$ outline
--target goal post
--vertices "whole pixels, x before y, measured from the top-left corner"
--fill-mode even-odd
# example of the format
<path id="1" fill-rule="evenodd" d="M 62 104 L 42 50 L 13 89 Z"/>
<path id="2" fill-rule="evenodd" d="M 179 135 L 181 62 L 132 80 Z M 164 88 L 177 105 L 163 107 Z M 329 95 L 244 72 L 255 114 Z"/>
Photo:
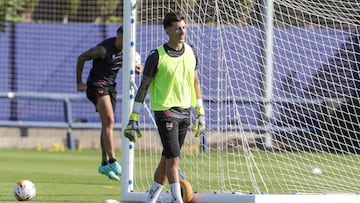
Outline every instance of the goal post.
<path id="1" fill-rule="evenodd" d="M 167 38 L 162 25 L 163 16 L 170 11 L 178 11 L 186 14 L 187 32 L 186 42 L 194 46 L 198 59 L 198 69 L 202 88 L 207 124 L 206 136 L 207 150 L 201 150 L 202 138 L 196 138 L 190 128 L 182 150 L 180 165 L 183 179 L 189 181 L 194 192 L 191 203 L 240 202 L 244 203 L 319 202 L 343 201 L 352 203 L 359 202 L 360 166 L 360 107 L 360 74 L 360 8 L 356 0 L 327 1 L 323 0 L 189 0 L 161 0 L 151 1 L 124 1 L 124 47 L 122 125 L 124 130 L 135 91 L 134 86 L 139 85 L 140 77 L 129 76 L 135 49 L 142 55 L 142 64 L 151 50 L 166 42 Z M 162 148 L 150 110 L 142 110 L 139 121 L 143 137 L 135 143 L 130 143 L 122 136 L 122 160 L 123 172 L 121 186 L 121 201 L 126 202 L 143 202 L 153 179 L 153 174 L 159 161 Z M 166 186 L 157 202 L 171 202 L 170 187 Z M 146 98 L 144 106 L 149 107 L 149 102 Z"/>
<path id="2" fill-rule="evenodd" d="M 123 94 L 122 103 L 122 118 L 129 118 L 133 104 L 134 94 L 135 94 L 133 85 L 135 78 L 135 69 L 134 71 L 135 62 L 134 58 L 135 54 L 136 38 L 135 34 L 136 24 L 136 0 L 131 0 L 129 1 L 124 1 L 123 6 L 124 6 L 123 33 L 123 61 L 122 90 Z M 124 139 L 123 132 L 124 134 L 124 130 L 122 130 L 122 163 L 123 167 L 121 184 L 121 189 L 122 199 L 126 201 L 129 192 L 133 191 L 134 169 L 134 148 L 133 144 L 128 139 Z M 122 119 L 122 129 L 126 128 L 129 119 Z"/>

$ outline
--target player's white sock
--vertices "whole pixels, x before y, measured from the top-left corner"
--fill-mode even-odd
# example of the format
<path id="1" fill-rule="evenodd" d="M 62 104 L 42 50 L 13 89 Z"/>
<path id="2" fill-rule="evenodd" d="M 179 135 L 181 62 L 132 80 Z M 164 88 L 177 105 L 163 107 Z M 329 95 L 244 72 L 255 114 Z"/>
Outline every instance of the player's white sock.
<path id="1" fill-rule="evenodd" d="M 181 188 L 180 183 L 174 183 L 170 184 L 170 187 L 173 200 L 173 203 L 183 203 L 182 197 L 181 194 Z"/>
<path id="2" fill-rule="evenodd" d="M 148 195 L 145 201 L 145 203 L 156 203 L 157 200 L 161 192 L 164 187 L 164 186 L 158 183 L 154 182 L 153 182 Z"/>

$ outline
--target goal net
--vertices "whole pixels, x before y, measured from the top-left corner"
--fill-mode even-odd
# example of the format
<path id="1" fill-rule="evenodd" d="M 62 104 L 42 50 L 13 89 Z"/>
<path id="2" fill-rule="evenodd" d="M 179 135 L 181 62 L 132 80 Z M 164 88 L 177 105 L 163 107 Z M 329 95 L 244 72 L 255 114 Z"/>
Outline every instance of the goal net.
<path id="1" fill-rule="evenodd" d="M 178 11 L 187 14 L 187 43 L 194 45 L 199 62 L 198 69 L 202 86 L 207 125 L 206 136 L 194 139 L 194 133 L 189 130 L 182 152 L 180 167 L 182 177 L 189 181 L 196 194 L 206 193 L 211 194 L 318 194 L 342 193 L 355 194 L 359 191 L 360 178 L 358 173 L 360 169 L 359 99 L 360 37 L 360 7 L 358 2 L 354 0 L 329 1 L 325 0 L 267 0 L 178 1 L 159 0 L 155 1 L 138 1 L 136 13 L 136 49 L 142 54 L 143 62 L 151 50 L 166 42 L 167 38 L 162 26 L 164 15 L 170 11 Z M 144 191 L 149 190 L 162 148 L 151 113 L 146 107 L 142 112 L 141 121 L 143 136 L 134 146 L 134 159 L 135 165 L 133 179 L 124 181 L 130 184 L 134 191 Z"/>

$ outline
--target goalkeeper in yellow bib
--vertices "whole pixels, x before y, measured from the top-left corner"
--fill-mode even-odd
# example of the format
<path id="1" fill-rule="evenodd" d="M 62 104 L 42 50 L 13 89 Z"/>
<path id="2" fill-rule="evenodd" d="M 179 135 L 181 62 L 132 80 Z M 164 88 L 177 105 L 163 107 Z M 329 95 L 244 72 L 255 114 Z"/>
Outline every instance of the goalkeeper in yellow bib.
<path id="1" fill-rule="evenodd" d="M 148 89 L 150 88 L 150 98 L 151 108 L 154 112 L 156 122 L 163 147 L 162 155 L 159 163 L 154 175 L 154 181 L 152 184 L 147 197 L 144 203 L 155 203 L 167 181 L 169 182 L 174 203 L 183 203 L 181 195 L 180 180 L 178 172 L 180 157 L 180 150 L 184 142 L 187 131 L 190 125 L 191 107 L 196 107 L 198 130 L 196 134 L 205 129 L 205 122 L 204 111 L 200 86 L 197 70 L 197 58 L 191 46 L 185 43 L 186 29 L 185 17 L 182 13 L 171 12 L 166 15 L 163 21 L 163 25 L 168 38 L 168 42 L 151 51 L 146 60 L 141 83 L 137 93 L 127 128 L 125 130 L 125 135 L 130 141 L 135 142 L 136 138 L 140 138 L 141 134 L 138 123 L 139 112 L 141 111 Z"/>

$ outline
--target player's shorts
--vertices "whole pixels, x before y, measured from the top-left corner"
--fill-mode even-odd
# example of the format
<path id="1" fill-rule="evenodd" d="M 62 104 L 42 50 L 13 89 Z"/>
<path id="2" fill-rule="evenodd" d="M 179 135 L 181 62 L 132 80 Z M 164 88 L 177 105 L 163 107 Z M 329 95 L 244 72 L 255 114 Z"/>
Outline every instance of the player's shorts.
<path id="1" fill-rule="evenodd" d="M 88 99 L 95 105 L 95 110 L 96 108 L 96 107 L 98 99 L 102 97 L 102 96 L 109 95 L 111 99 L 111 101 L 113 108 L 113 109 L 115 113 L 116 103 L 116 99 L 117 93 L 115 87 L 116 86 L 108 86 L 110 87 L 104 86 L 97 86 L 89 84 L 87 85 L 86 94 Z"/>
<path id="2" fill-rule="evenodd" d="M 190 108 L 186 109 L 178 108 L 172 108 L 165 111 L 155 111 L 155 118 L 158 129 L 163 146 L 163 150 L 162 154 L 165 158 L 169 158 L 180 157 L 180 150 L 184 142 L 187 131 L 190 124 Z"/>

